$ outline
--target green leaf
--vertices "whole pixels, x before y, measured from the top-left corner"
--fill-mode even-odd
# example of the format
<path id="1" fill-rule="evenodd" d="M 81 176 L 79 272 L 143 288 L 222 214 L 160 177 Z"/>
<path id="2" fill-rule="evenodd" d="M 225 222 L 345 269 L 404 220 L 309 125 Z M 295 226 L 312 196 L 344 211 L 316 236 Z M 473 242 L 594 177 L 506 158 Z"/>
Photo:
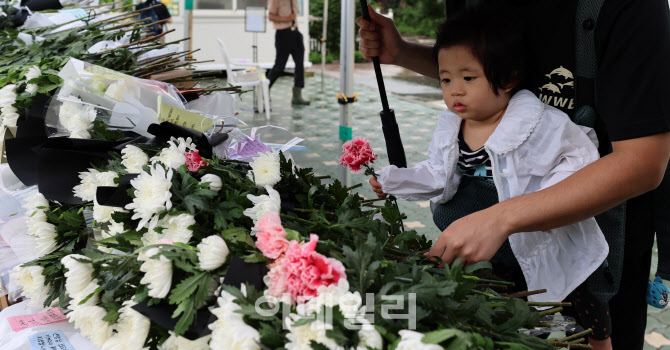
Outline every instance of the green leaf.
<path id="1" fill-rule="evenodd" d="M 187 278 L 180 282 L 177 286 L 173 288 L 170 294 L 169 299 L 170 304 L 179 304 L 188 299 L 192 295 L 196 292 L 197 288 L 202 284 L 204 280 L 208 279 L 209 274 L 205 272 L 201 272 Z"/>
<path id="2" fill-rule="evenodd" d="M 492 265 L 490 262 L 486 261 L 482 261 L 468 266 L 464 269 L 465 274 L 469 274 L 470 275 L 477 271 L 484 270 L 492 270 Z"/>
<path id="3" fill-rule="evenodd" d="M 431 331 L 433 332 L 426 333 L 422 339 L 422 342 L 426 344 L 439 344 L 445 341 L 454 337 L 459 337 L 464 335 L 464 333 L 457 329 L 440 329 L 442 330 Z"/>

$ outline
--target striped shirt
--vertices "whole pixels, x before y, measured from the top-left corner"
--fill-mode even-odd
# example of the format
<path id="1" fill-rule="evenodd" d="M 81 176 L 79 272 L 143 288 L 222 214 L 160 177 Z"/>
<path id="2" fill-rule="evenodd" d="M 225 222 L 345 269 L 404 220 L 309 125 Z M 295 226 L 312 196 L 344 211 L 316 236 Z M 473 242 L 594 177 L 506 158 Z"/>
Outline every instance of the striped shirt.
<path id="1" fill-rule="evenodd" d="M 459 159 L 457 165 L 458 171 L 465 176 L 476 177 L 484 177 L 488 179 L 493 180 L 491 161 L 488 154 L 483 146 L 476 151 L 472 151 L 465 141 L 461 132 L 459 132 L 458 140 L 459 150 Z"/>

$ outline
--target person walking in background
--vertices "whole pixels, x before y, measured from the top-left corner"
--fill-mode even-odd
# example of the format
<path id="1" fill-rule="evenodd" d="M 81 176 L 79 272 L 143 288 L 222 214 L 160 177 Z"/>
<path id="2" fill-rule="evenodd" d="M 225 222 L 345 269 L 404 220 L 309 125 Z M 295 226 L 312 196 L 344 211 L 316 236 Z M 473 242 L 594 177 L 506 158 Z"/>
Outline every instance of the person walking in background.
<path id="1" fill-rule="evenodd" d="M 311 102 L 302 98 L 302 90 L 304 87 L 304 54 L 305 50 L 302 36 L 297 27 L 296 16 L 300 13 L 297 0 L 268 0 L 268 4 L 269 20 L 273 22 L 274 28 L 276 29 L 275 40 L 276 56 L 274 65 L 268 75 L 270 82 L 270 87 L 272 87 L 276 80 L 282 75 L 288 58 L 291 54 L 295 63 L 294 82 L 292 104 L 303 105 L 307 105 Z"/>
<path id="2" fill-rule="evenodd" d="M 141 0 L 136 6 L 135 10 L 140 10 L 158 5 L 158 6 L 148 10 L 140 12 L 140 18 L 149 24 L 164 20 L 167 22 L 163 23 L 159 23 L 149 27 L 149 28 L 153 35 L 160 35 L 166 30 L 166 23 L 172 23 L 172 18 L 166 6 L 161 1 L 155 0 Z M 165 43 L 165 36 L 162 36 L 159 41 Z"/>

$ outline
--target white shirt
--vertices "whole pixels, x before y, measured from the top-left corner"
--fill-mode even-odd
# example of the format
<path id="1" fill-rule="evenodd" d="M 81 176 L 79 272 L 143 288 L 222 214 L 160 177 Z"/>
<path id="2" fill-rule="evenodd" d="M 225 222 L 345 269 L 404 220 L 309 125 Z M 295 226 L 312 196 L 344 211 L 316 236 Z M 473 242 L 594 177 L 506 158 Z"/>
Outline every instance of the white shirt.
<path id="1" fill-rule="evenodd" d="M 574 124 L 564 112 L 542 103 L 532 92 L 521 90 L 512 97 L 500 123 L 484 145 L 492 163 L 493 178 L 500 202 L 517 196 L 538 191 L 556 184 L 580 169 L 599 158 L 595 133 L 592 129 Z M 510 244 L 524 274 L 529 290 L 547 289 L 547 293 L 531 296 L 532 301 L 561 301 L 599 267 L 607 256 L 609 248 L 602 232 L 593 217 L 583 221 L 544 232 L 539 231 L 515 233 L 509 237 Z M 458 187 L 462 175 L 456 169 L 459 151 L 457 139 L 462 119 L 447 109 L 439 117 L 437 127 L 428 150 L 428 159 L 411 168 L 402 169 L 392 166 L 382 169 L 378 177 L 384 192 L 406 200 L 431 200 L 432 206 L 451 200 Z"/>

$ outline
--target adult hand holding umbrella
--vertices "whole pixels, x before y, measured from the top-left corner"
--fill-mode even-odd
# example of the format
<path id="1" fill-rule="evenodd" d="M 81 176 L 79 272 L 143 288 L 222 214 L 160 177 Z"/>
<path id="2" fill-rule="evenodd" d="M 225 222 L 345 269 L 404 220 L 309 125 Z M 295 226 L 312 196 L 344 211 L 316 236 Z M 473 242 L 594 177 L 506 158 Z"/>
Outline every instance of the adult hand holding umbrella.
<path id="1" fill-rule="evenodd" d="M 389 106 L 380 65 L 379 57 L 372 57 L 373 64 L 380 94 L 383 109 L 380 113 L 382 124 L 382 128 L 386 144 L 389 161 L 389 163 L 398 167 L 403 168 L 407 166 L 406 158 L 394 112 Z M 366 0 L 360 0 L 360 4 L 364 19 L 370 22 L 370 17 Z"/>

